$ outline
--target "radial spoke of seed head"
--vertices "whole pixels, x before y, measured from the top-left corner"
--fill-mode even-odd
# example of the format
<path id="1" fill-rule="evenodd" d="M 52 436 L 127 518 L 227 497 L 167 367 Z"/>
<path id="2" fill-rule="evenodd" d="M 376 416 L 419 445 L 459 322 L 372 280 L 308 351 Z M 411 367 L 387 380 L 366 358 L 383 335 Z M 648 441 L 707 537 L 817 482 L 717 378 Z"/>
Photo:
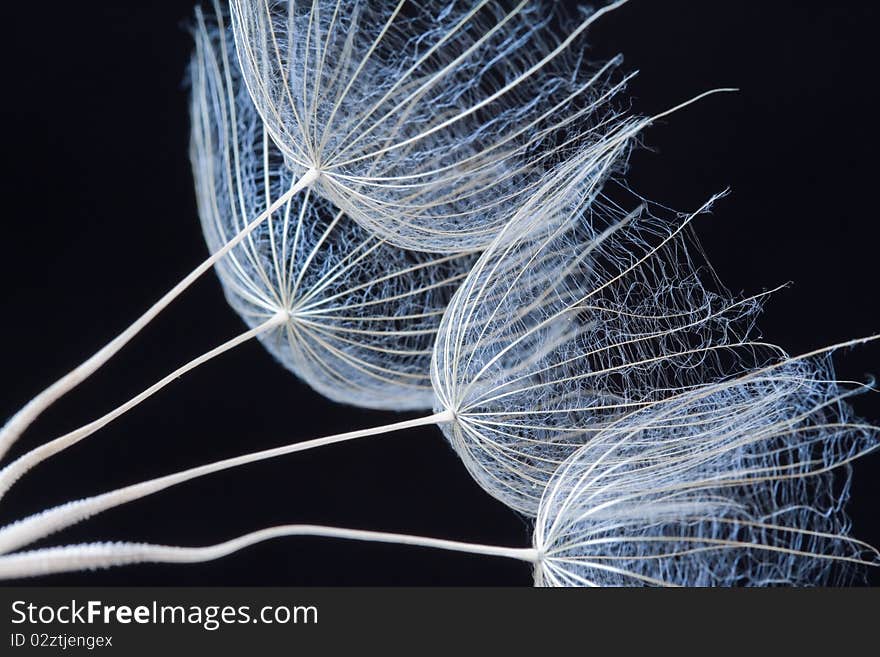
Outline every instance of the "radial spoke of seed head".
<path id="1" fill-rule="evenodd" d="M 534 75 L 560 54 L 566 50 L 578 36 L 584 32 L 589 26 L 604 14 L 614 10 L 625 4 L 629 0 L 619 0 L 596 11 L 587 18 L 560 43 L 556 48 L 527 70 L 498 90 L 455 116 L 414 136 L 392 145 L 360 156 L 344 162 L 333 162 L 338 166 L 345 166 L 367 158 L 374 158 L 394 149 L 398 149 L 425 138 L 448 127 L 453 124 L 466 118 L 523 83 Z M 442 70 L 438 76 L 443 74 Z"/>
<path id="2" fill-rule="evenodd" d="M 515 143 L 518 138 L 527 137 L 526 141 L 516 146 L 516 150 L 524 150 L 538 143 L 551 134 L 596 110 L 606 101 L 617 95 L 636 74 L 629 74 L 619 83 L 601 95 L 589 105 L 563 117 L 559 122 L 535 131 L 545 120 L 562 110 L 578 96 L 597 83 L 610 69 L 619 64 L 618 60 L 612 60 L 601 67 L 593 77 L 555 105 L 525 124 L 519 127 L 464 159 L 430 170 L 391 176 L 380 176 L 362 177 L 334 173 L 333 177 L 338 180 L 345 180 L 367 184 L 371 186 L 404 189 L 408 187 L 417 187 L 424 183 L 388 185 L 383 183 L 398 181 L 418 180 L 428 174 L 435 176 L 445 173 L 450 174 L 444 181 L 453 182 L 455 169 L 468 165 L 472 161 L 482 167 L 490 167 L 489 163 L 483 162 L 483 157 L 508 145 Z M 552 156 L 552 152 L 536 155 L 522 167 L 533 167 Z M 504 177 L 511 177 L 516 170 L 498 174 Z M 571 137 L 561 147 L 576 141 L 576 137 Z"/>
<path id="3" fill-rule="evenodd" d="M 253 532 L 213 545 L 201 547 L 190 547 L 124 542 L 91 543 L 48 548 L 0 556 L 0 579 L 12 579 L 147 563 L 186 564 L 207 562 L 225 557 L 262 542 L 288 537 L 316 537 L 365 542 L 372 542 L 424 548 L 511 559 L 533 563 L 540 561 L 540 555 L 532 548 L 520 548 L 481 544 L 405 534 L 311 525 L 281 525 Z"/>
<path id="4" fill-rule="evenodd" d="M 29 451 L 12 461 L 0 470 L 0 500 L 8 491 L 21 477 L 38 464 L 85 439 L 146 400 L 183 375 L 216 357 L 248 341 L 284 324 L 288 319 L 286 311 L 276 314 L 261 324 L 220 345 L 183 365 L 161 379 L 134 397 L 97 419 L 57 438 L 49 441 Z"/>
<path id="5" fill-rule="evenodd" d="M 217 461 L 78 500 L 65 503 L 33 515 L 0 528 L 0 554 L 10 552 L 105 511 L 197 478 L 241 466 L 299 452 L 367 437 L 381 435 L 432 424 L 441 424 L 452 421 L 452 415 L 448 410 L 423 417 L 372 428 L 333 435 L 258 451 Z"/>
<path id="6" fill-rule="evenodd" d="M 476 51 L 493 36 L 503 30 L 506 24 L 524 8 L 529 0 L 522 0 L 499 21 L 476 41 L 442 69 L 435 73 L 431 77 L 394 106 L 384 115 L 375 121 L 371 127 L 364 130 L 360 130 L 364 122 L 372 116 L 391 96 L 398 87 L 441 46 L 445 43 L 464 25 L 489 3 L 484 0 L 479 3 L 454 27 L 439 41 L 422 55 L 366 113 L 359 120 L 345 137 L 356 137 L 350 142 L 342 141 L 342 149 L 333 153 L 328 164 L 344 166 L 353 162 L 336 162 L 340 157 L 355 145 L 367 137 L 380 125 L 404 106 L 423 94 L 429 88 L 448 73 L 454 70 L 456 66 Z M 382 152 L 375 152 L 364 157 L 377 156 L 383 154 Z M 450 121 L 454 122 L 466 117 L 460 115 Z M 399 143 L 394 148 L 402 148 L 409 144 Z M 418 141 L 418 136 L 407 143 Z M 420 137 L 428 136 L 425 132 Z"/>
<path id="7" fill-rule="evenodd" d="M 517 230 L 528 234 L 532 228 L 519 220 L 530 215 L 547 221 L 548 226 L 556 226 L 543 240 L 546 245 L 568 229 L 568 224 L 576 218 L 576 211 L 563 210 L 565 200 L 572 189 L 577 189 L 580 195 L 587 193 L 580 187 L 584 178 L 574 177 L 569 179 L 567 170 L 560 170 L 547 177 L 542 186 L 504 227 L 490 250 L 493 257 L 483 257 L 478 261 L 462 289 L 467 290 L 470 283 L 482 280 L 480 290 L 469 296 L 460 291 L 453 300 L 445 318 L 448 325 L 462 324 L 457 332 L 450 330 L 445 331 L 445 354 L 450 353 L 449 337 L 456 333 L 457 342 L 454 347 L 455 352 L 462 349 L 462 340 L 473 317 L 487 302 L 483 297 L 490 283 L 502 267 L 511 267 L 509 260 L 515 248 Z M 475 341 L 480 343 L 504 301 L 517 287 L 517 281 L 531 268 L 541 246 L 523 262 L 515 264 L 519 267 L 519 273 L 506 286 L 494 311 L 486 318 L 484 327 Z M 456 379 L 460 364 L 456 358 L 452 360 L 452 378 Z M 561 212 L 563 219 L 547 220 L 557 212 Z M 478 351 L 474 350 L 469 356 L 465 368 L 470 365 L 471 360 Z M 585 187 L 589 190 L 594 184 L 594 178 Z M 457 319 L 462 313 L 465 319 Z"/>
<path id="8" fill-rule="evenodd" d="M 329 134 L 328 130 L 332 125 L 337 113 L 366 65 L 369 61 L 381 41 L 399 14 L 405 4 L 406 0 L 400 0 L 369 47 L 362 57 L 360 62 L 351 76 L 343 90 L 336 100 L 324 126 L 319 144 L 319 150 L 324 150 Z M 328 29 L 328 40 L 332 31 Z M 430 49 L 425 56 L 430 56 Z M 315 121 L 317 128 L 317 115 Z M 355 126 L 355 131 L 360 126 Z M 405 75 L 400 79 L 405 79 Z"/>

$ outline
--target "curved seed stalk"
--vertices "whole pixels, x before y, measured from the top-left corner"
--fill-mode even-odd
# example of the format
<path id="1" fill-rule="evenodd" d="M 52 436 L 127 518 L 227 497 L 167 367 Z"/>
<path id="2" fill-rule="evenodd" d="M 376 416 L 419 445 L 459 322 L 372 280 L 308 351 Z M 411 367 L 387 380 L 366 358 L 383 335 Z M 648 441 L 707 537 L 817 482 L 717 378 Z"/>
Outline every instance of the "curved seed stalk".
<path id="1" fill-rule="evenodd" d="M 484 254 L 453 299 L 440 327 L 432 361 L 436 414 L 413 422 L 439 424 L 478 483 L 502 502 L 529 515 L 536 514 L 543 489 L 561 462 L 609 425 L 652 404 L 741 371 L 744 359 L 764 347 L 745 339 L 755 307 L 754 300 L 732 302 L 708 292 L 697 280 L 693 263 L 685 258 L 681 232 L 688 218 L 675 224 L 606 207 L 608 227 L 599 233 L 594 206 L 589 186 L 562 189 L 551 176 L 545 189 L 525 211 L 543 211 L 532 218 L 546 226 L 545 236 L 499 243 Z M 383 432 L 382 427 L 245 455 L 62 506 L 0 530 L 0 550 L 9 551 L 101 511 L 210 472 L 324 444 Z M 673 281 L 688 266 L 689 289 Z M 736 355 L 727 366 L 719 354 Z M 645 295 L 641 310 L 638 295 Z"/>
<path id="2" fill-rule="evenodd" d="M 849 536 L 843 508 L 848 493 L 848 463 L 880 447 L 880 429 L 854 421 L 845 401 L 852 393 L 833 380 L 829 359 L 802 358 L 787 360 L 731 380 L 693 390 L 646 407 L 608 426 L 561 464 L 541 499 L 531 548 L 510 548 L 391 533 L 308 525 L 284 525 L 253 532 L 219 544 L 197 548 L 137 543 L 95 543 L 46 548 L 0 556 L 0 578 L 12 578 L 143 563 L 197 563 L 221 558 L 263 541 L 290 536 L 316 536 L 427 547 L 523 560 L 533 564 L 536 586 L 618 586 L 622 585 L 689 586 L 743 585 L 752 586 L 811 585 L 848 582 L 864 567 L 880 565 L 880 551 Z M 30 526 L 51 516 L 52 512 L 31 519 Z"/>

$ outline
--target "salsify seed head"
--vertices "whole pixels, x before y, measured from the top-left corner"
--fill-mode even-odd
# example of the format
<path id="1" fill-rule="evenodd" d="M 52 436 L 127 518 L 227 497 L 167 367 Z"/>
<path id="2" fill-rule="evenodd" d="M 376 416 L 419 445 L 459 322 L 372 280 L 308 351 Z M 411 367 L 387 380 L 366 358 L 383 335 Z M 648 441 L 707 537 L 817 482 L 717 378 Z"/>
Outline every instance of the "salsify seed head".
<path id="1" fill-rule="evenodd" d="M 850 461 L 878 447 L 878 430 L 855 419 L 845 399 L 853 393 L 835 381 L 829 358 L 783 361 L 775 366 L 685 393 L 642 409 L 604 429 L 562 465 L 546 489 L 537 518 L 533 542 L 543 556 L 536 569 L 536 584 L 552 586 L 805 586 L 846 584 L 862 576 L 865 565 L 880 565 L 878 550 L 849 536 L 850 527 L 844 508 L 849 493 Z"/>
<path id="2" fill-rule="evenodd" d="M 434 409 L 453 411 L 456 420 L 442 429 L 481 487 L 513 508 L 534 516 L 546 484 L 561 463 L 607 426 L 653 402 L 740 373 L 780 351 L 752 343 L 750 337 L 758 304 L 755 299 L 731 300 L 688 249 L 688 217 L 669 213 L 627 192 L 618 203 L 589 185 L 572 185 L 566 194 L 551 177 L 543 193 L 522 209 L 539 227 L 510 238 L 502 234 L 483 254 L 453 298 L 441 324 L 432 362 L 432 380 L 438 397 Z"/>
<path id="3" fill-rule="evenodd" d="M 259 337 L 277 359 L 322 394 L 337 401 L 366 407 L 392 409 L 431 408 L 432 394 L 428 372 L 432 346 L 442 313 L 454 290 L 475 259 L 469 254 L 430 254 L 399 249 L 365 230 L 325 199 L 308 190 L 293 196 L 218 263 L 216 268 L 228 302 L 252 328 L 282 312 L 287 320 Z M 191 155 L 203 232 L 211 252 L 219 249 L 295 184 L 295 175 L 268 136 L 239 74 L 230 32 L 223 24 L 223 14 L 213 18 L 199 14 L 196 30 L 196 51 L 192 66 L 192 130 Z"/>
<path id="4" fill-rule="evenodd" d="M 633 136 L 643 121 L 626 117 L 614 106 L 626 79 L 616 74 L 619 58 L 598 66 L 585 62 L 582 36 L 595 14 L 585 13 L 558 35 L 554 4 L 536 0 L 424 3 L 408 1 L 314 0 L 231 0 L 236 45 L 246 82 L 269 133 L 297 175 L 318 171 L 315 189 L 361 224 L 399 247 L 434 252 L 453 252 L 484 247 L 491 242 L 519 204 L 539 186 L 543 174 L 574 153 L 581 154 L 585 168 L 605 169 L 597 163 Z"/>

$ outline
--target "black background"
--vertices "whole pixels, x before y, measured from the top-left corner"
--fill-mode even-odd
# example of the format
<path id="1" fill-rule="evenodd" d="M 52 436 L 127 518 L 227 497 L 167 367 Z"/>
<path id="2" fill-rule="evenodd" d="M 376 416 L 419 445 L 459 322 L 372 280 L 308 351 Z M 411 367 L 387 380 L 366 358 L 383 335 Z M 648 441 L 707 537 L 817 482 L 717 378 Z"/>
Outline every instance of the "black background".
<path id="1" fill-rule="evenodd" d="M 624 52 L 627 66 L 642 71 L 630 88 L 636 111 L 653 114 L 714 86 L 738 86 L 742 92 L 707 99 L 648 131 L 647 149 L 634 156 L 629 180 L 637 191 L 677 208 L 696 208 L 711 194 L 730 186 L 734 192 L 696 226 L 716 270 L 732 290 L 751 293 L 791 281 L 769 304 L 761 324 L 764 336 L 795 353 L 880 331 L 877 297 L 877 223 L 876 42 L 880 10 L 865 2 L 788 2 L 734 3 L 635 0 L 596 25 L 590 36 L 597 59 Z M 27 399 L 104 344 L 206 255 L 196 216 L 187 152 L 187 94 L 182 82 L 192 43 L 186 29 L 193 3 L 183 2 L 10 3 L 3 16 L 2 185 L 0 368 L 0 416 L 10 415 Z M 428 428 L 302 454 L 206 478 L 105 514 L 43 543 L 114 538 L 201 545 L 275 523 L 312 522 L 525 546 L 528 524 L 478 489 L 436 429 Z M 297 381 L 255 343 L 241 347 L 182 379 L 117 422 L 26 476 L 0 504 L 3 522 L 62 501 L 248 450 L 393 421 L 397 416 L 333 405 Z M 506 560 L 311 539 L 291 539 L 260 546 L 218 562 L 195 566 L 148 566 L 40 579 L 43 584 L 321 585 L 326 584 L 530 584 L 529 568 Z M 242 331 L 242 323 L 226 305 L 214 276 L 208 275 L 90 380 L 46 412 L 14 449 L 14 455 L 94 418 L 191 357 Z M 857 463 L 851 512 L 857 537 L 880 544 L 880 455 Z M 880 346 L 874 344 L 838 356 L 840 376 L 860 380 L 880 370 Z M 880 422 L 880 394 L 856 399 L 859 413 Z"/>

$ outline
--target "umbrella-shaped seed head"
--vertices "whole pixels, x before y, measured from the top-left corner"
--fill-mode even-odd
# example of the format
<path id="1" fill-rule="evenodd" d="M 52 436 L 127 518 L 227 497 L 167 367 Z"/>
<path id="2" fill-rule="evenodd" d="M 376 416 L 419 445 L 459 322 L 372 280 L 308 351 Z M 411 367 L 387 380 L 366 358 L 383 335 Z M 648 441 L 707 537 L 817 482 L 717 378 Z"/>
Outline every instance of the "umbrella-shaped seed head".
<path id="1" fill-rule="evenodd" d="M 272 137 L 297 175 L 320 170 L 315 188 L 367 228 L 401 247 L 432 252 L 452 252 L 485 247 L 539 182 L 542 174 L 573 152 L 590 153 L 596 162 L 633 133 L 638 120 L 624 120 L 612 106 L 625 81 L 612 81 L 619 58 L 599 67 L 585 63 L 579 43 L 591 19 L 587 14 L 557 35 L 553 5 L 532 0 L 424 3 L 406 1 L 316 0 L 295 3 L 282 0 L 231 0 L 237 50 L 248 87 Z"/>
<path id="2" fill-rule="evenodd" d="M 536 570 L 536 583 L 551 586 L 733 586 L 830 585 L 853 581 L 865 564 L 879 565 L 877 550 L 848 536 L 849 524 L 843 508 L 849 494 L 849 461 L 877 447 L 877 429 L 855 421 L 827 361 L 790 361 L 779 367 L 697 390 L 647 408 L 606 429 L 564 464 L 549 485 L 536 520 L 535 545 L 543 556 Z"/>
<path id="3" fill-rule="evenodd" d="M 491 494 L 515 509 L 534 516 L 545 486 L 561 462 L 603 428 L 644 405 L 741 371 L 754 361 L 754 348 L 746 342 L 757 307 L 755 300 L 731 302 L 722 291 L 712 292 L 702 280 L 697 262 L 688 252 L 685 235 L 686 217 L 657 218 L 639 198 L 632 210 L 587 193 L 574 202 L 542 204 L 542 198 L 523 210 L 545 228 L 509 240 L 502 236 L 483 254 L 451 302 L 440 329 L 432 363 L 432 379 L 437 395 L 436 410 L 451 410 L 457 419 L 442 429 L 477 481 Z"/>
<path id="4" fill-rule="evenodd" d="M 336 401 L 374 408 L 430 408 L 432 396 L 429 375 L 431 349 L 442 312 L 474 258 L 466 255 L 433 255 L 402 250 L 369 233 L 322 198 L 308 191 L 293 196 L 216 266 L 227 300 L 249 326 L 258 326 L 279 312 L 287 313 L 287 322 L 261 335 L 262 342 L 275 357 L 319 392 Z M 192 129 L 191 154 L 202 226 L 209 249 L 219 249 L 292 186 L 295 178 L 264 131 L 262 122 L 242 82 L 232 50 L 231 34 L 222 26 L 200 15 L 196 32 L 196 51 L 192 66 Z"/>

